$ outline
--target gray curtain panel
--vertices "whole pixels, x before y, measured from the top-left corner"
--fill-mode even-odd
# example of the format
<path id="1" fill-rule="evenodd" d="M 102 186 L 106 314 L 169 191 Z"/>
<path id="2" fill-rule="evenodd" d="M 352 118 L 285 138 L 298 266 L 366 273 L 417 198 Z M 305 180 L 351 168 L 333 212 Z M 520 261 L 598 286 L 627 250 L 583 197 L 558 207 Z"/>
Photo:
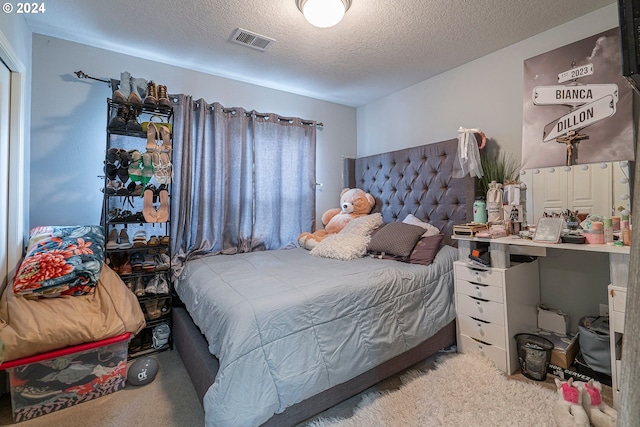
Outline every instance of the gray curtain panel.
<path id="1" fill-rule="evenodd" d="M 172 245 L 174 278 L 179 275 L 184 263 L 189 259 L 211 254 L 230 254 L 258 250 L 279 249 L 297 244 L 297 236 L 303 231 L 310 231 L 315 221 L 315 151 L 316 131 L 315 122 L 307 122 L 297 118 L 284 118 L 274 114 L 262 114 L 240 108 L 225 108 L 218 103 L 208 104 L 202 99 L 195 101 L 189 95 L 176 95 L 174 106 L 174 181 L 172 189 L 171 219 Z"/>

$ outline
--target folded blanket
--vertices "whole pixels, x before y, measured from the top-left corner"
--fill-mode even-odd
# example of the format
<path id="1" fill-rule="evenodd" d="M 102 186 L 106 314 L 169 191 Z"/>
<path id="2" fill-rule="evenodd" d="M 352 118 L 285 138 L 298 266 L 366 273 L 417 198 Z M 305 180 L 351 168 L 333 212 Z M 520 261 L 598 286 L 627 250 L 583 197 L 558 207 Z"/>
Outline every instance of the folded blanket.
<path id="1" fill-rule="evenodd" d="M 35 300 L 17 296 L 12 291 L 10 286 L 6 287 L 0 299 L 0 339 L 6 344 L 4 362 L 70 346 L 99 340 L 119 335 L 128 332 L 136 334 L 145 326 L 145 319 L 136 296 L 126 287 L 118 275 L 106 265 L 103 265 L 94 293 L 80 296 L 63 296 L 56 298 Z"/>

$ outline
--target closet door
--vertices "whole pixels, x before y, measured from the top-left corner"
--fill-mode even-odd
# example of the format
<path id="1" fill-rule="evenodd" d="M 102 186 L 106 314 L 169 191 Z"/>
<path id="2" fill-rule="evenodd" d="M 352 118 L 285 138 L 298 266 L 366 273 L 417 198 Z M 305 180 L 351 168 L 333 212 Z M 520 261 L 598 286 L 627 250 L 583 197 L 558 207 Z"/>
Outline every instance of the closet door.
<path id="1" fill-rule="evenodd" d="M 4 287 L 8 282 L 8 216 L 9 172 L 9 135 L 10 81 L 10 71 L 2 61 L 0 61 L 0 289 L 4 289 Z"/>

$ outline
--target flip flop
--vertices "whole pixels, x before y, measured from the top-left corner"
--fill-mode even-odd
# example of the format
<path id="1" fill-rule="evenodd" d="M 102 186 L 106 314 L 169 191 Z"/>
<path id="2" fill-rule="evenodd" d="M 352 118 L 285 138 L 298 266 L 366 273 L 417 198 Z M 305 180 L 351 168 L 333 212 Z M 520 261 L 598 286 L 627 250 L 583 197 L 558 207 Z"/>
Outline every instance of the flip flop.
<path id="1" fill-rule="evenodd" d="M 158 191 L 158 196 L 160 200 L 160 205 L 156 213 L 157 222 L 167 222 L 169 219 L 169 212 L 168 199 L 169 197 L 167 188 L 160 188 Z"/>

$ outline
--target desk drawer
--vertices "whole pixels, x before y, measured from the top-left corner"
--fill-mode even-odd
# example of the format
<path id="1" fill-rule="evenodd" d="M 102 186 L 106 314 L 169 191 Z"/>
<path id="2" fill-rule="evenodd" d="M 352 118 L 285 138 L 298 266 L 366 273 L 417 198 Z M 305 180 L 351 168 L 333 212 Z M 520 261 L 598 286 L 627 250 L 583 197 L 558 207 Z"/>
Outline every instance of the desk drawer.
<path id="1" fill-rule="evenodd" d="M 489 323 L 480 321 L 463 314 L 458 314 L 458 319 L 459 333 L 500 347 L 505 349 L 505 328 L 502 326 L 495 323 Z"/>
<path id="2" fill-rule="evenodd" d="M 498 324 L 504 326 L 504 304 L 477 299 L 460 293 L 456 295 L 458 304 L 456 308 L 458 314 L 464 314 L 484 321 Z"/>
<path id="3" fill-rule="evenodd" d="M 456 279 L 462 279 L 474 283 L 503 287 L 504 277 L 503 272 L 495 269 L 483 270 L 474 269 L 465 265 L 456 263 L 455 266 L 455 275 Z"/>
<path id="4" fill-rule="evenodd" d="M 472 338 L 465 335 L 459 334 L 457 344 L 460 352 L 465 353 L 477 353 L 490 359 L 494 362 L 497 368 L 505 372 L 507 371 L 506 362 L 506 350 L 497 346 L 476 341 Z"/>
<path id="5" fill-rule="evenodd" d="M 501 287 L 493 286 L 477 283 L 472 283 L 468 281 L 460 279 L 456 279 L 456 292 L 475 297 L 500 303 L 503 303 L 503 290 Z"/>

